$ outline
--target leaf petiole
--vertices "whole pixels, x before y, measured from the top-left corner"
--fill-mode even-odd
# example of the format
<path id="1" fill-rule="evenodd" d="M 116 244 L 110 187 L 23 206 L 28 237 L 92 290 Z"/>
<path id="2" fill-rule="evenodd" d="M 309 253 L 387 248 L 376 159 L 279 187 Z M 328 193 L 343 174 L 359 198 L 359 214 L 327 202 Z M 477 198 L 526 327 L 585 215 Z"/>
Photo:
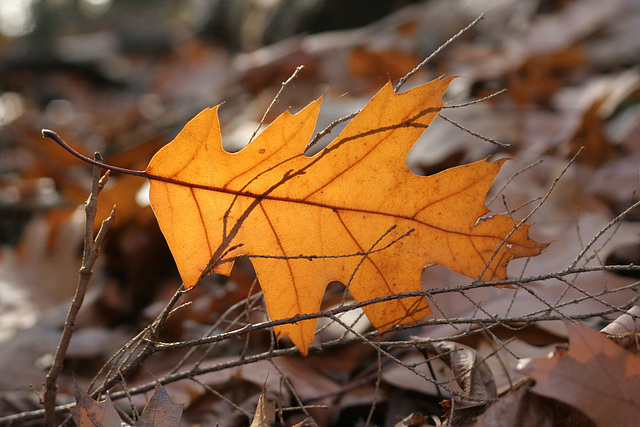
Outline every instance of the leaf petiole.
<path id="1" fill-rule="evenodd" d="M 84 162 L 102 168 L 113 171 L 141 177 L 149 179 L 149 175 L 144 171 L 133 170 L 110 165 L 99 160 L 90 158 L 78 152 L 71 147 L 54 131 L 47 129 L 42 129 L 42 133 L 43 137 L 50 138 L 67 151 Z"/>

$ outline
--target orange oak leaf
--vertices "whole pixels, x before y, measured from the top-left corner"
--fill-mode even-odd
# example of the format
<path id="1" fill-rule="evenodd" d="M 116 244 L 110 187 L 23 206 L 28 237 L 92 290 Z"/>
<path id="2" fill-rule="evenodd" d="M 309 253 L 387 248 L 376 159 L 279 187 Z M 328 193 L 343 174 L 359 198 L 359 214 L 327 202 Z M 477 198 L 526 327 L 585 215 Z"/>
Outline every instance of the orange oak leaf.
<path id="1" fill-rule="evenodd" d="M 452 78 L 441 78 L 403 93 L 395 93 L 389 83 L 381 89 L 326 149 L 312 157 L 306 157 L 303 150 L 313 134 L 321 100 L 316 100 L 295 115 L 285 111 L 252 142 L 236 154 L 223 150 L 216 108 L 204 110 L 191 120 L 176 138 L 153 157 L 146 171 L 151 182 L 150 202 L 175 259 L 186 288 L 193 286 L 212 269 L 228 275 L 236 256 L 249 256 L 264 293 L 269 316 L 275 320 L 318 311 L 328 282 L 342 281 L 358 301 L 404 292 L 421 290 L 420 275 L 425 264 L 437 263 L 470 277 L 484 280 L 505 278 L 509 259 L 538 255 L 545 246 L 528 238 L 528 224 L 514 228 L 513 219 L 498 215 L 476 223 L 488 211 L 484 205 L 485 196 L 504 160 L 491 163 L 485 160 L 450 169 L 429 177 L 416 176 L 406 167 L 406 155 L 443 106 L 441 99 Z M 394 325 L 412 322 L 431 314 L 424 296 L 385 301 L 363 308 L 374 326 L 383 331 Z M 275 327 L 278 337 L 288 335 L 304 355 L 313 339 L 316 320 L 310 319 Z"/>

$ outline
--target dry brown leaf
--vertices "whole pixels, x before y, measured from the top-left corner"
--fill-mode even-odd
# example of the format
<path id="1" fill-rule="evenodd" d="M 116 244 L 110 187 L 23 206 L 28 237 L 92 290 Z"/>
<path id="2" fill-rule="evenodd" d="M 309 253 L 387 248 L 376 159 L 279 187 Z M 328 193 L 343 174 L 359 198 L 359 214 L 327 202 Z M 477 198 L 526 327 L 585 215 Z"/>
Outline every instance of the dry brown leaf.
<path id="1" fill-rule="evenodd" d="M 90 397 L 78 384 L 74 382 L 73 390 L 77 403 L 75 407 L 70 408 L 74 421 L 78 427 L 124 427 L 129 425 L 122 421 L 114 405 L 109 396 L 103 401 L 99 402 Z M 166 390 L 158 383 L 153 394 L 145 406 L 139 419 L 134 425 L 138 427 L 179 427 L 182 419 L 183 404 L 176 404 L 172 403 Z"/>
<path id="2" fill-rule="evenodd" d="M 411 52 L 403 52 L 391 46 L 388 50 L 377 51 L 372 49 L 367 46 L 357 46 L 349 53 L 348 62 L 350 72 L 355 76 L 369 81 L 371 86 L 379 86 L 379 81 L 383 79 L 398 80 L 412 70 L 419 61 L 416 55 Z"/>
<path id="3" fill-rule="evenodd" d="M 144 408 L 139 420 L 135 423 L 136 427 L 179 427 L 181 421 L 184 404 L 174 404 L 170 399 L 166 390 L 160 384 L 156 384 L 155 391 Z"/>
<path id="4" fill-rule="evenodd" d="M 502 397 L 475 420 L 474 427 L 553 427 L 557 426 L 568 427 L 596 427 L 582 412 L 573 407 L 558 401 L 540 396 L 530 391 L 529 385 L 525 385 Z"/>
<path id="5" fill-rule="evenodd" d="M 93 400 L 77 383 L 73 383 L 73 390 L 77 403 L 75 407 L 70 408 L 74 421 L 78 427 L 121 427 L 125 426 L 117 412 L 109 396 L 104 401 L 100 402 Z"/>
<path id="6" fill-rule="evenodd" d="M 301 400 L 313 399 L 319 396 L 330 396 L 338 393 L 341 389 L 340 384 L 330 379 L 327 375 L 319 373 L 314 367 L 308 365 L 304 359 L 286 357 L 280 357 L 272 362 L 268 360 L 263 360 L 243 366 L 239 366 L 205 374 L 199 378 L 203 383 L 216 385 L 222 384 L 233 379 L 240 379 L 270 390 L 281 390 L 280 383 L 283 374 L 287 377 Z M 226 363 L 237 359 L 231 357 L 212 359 L 211 363 Z M 287 393 L 286 387 L 283 393 Z"/>
<path id="7" fill-rule="evenodd" d="M 525 359 L 518 365 L 517 370 L 530 376 L 537 381 L 532 391 L 538 394 L 555 399 L 580 409 L 598 425 L 635 426 L 640 418 L 640 357 L 625 350 L 608 339 L 603 335 L 583 324 L 567 324 L 569 335 L 569 349 L 567 353 L 561 351 L 548 358 Z"/>
<path id="8" fill-rule="evenodd" d="M 436 386 L 433 381 L 426 380 L 433 377 L 425 360 L 424 356 L 416 352 L 412 352 L 407 355 L 400 358 L 403 364 L 392 364 L 384 368 L 382 372 L 382 378 L 383 382 L 399 389 L 416 391 L 420 393 L 433 396 L 438 395 L 438 390 L 443 397 L 450 397 L 448 390 L 459 393 L 463 393 L 457 382 L 451 377 L 451 371 L 448 367 L 440 358 L 436 358 L 431 361 L 432 368 L 436 375 L 436 380 L 447 384 L 447 390 Z M 402 365 L 410 366 L 414 368 L 411 370 Z"/>
<path id="9" fill-rule="evenodd" d="M 594 102 L 584 113 L 580 124 L 569 141 L 566 148 L 567 154 L 569 158 L 574 156 L 581 150 L 585 151 L 575 160 L 586 164 L 594 168 L 601 166 L 614 158 L 616 154 L 616 150 L 611 144 L 606 134 L 606 130 L 604 125 L 604 121 L 599 112 L 606 99 L 602 98 Z"/>
<path id="10" fill-rule="evenodd" d="M 284 356 L 273 360 L 263 360 L 253 363 L 204 374 L 198 378 L 204 383 L 210 385 L 221 385 L 233 380 L 242 380 L 268 390 L 277 390 L 280 394 L 279 400 L 282 405 L 288 405 L 293 403 L 292 391 L 287 387 L 283 385 L 283 377 L 287 378 L 293 389 L 301 401 L 313 401 L 315 405 L 333 405 L 335 396 L 339 395 L 344 390 L 342 385 L 323 373 L 319 373 L 317 369 L 305 359 Z M 324 425 L 323 420 L 330 421 L 332 414 L 324 409 L 309 409 L 308 411 L 319 425 Z M 237 357 L 225 357 L 208 361 L 212 363 L 221 364 L 237 361 Z"/>
<path id="11" fill-rule="evenodd" d="M 437 355 L 452 371 L 454 379 L 463 391 L 462 395 L 454 395 L 453 401 L 445 401 L 441 403 L 446 411 L 446 425 L 457 426 L 463 426 L 470 425 L 485 409 L 486 405 L 497 398 L 497 391 L 493 373 L 487 364 L 474 349 L 465 345 L 450 341 L 434 342 L 427 342 L 422 344 L 427 352 Z"/>

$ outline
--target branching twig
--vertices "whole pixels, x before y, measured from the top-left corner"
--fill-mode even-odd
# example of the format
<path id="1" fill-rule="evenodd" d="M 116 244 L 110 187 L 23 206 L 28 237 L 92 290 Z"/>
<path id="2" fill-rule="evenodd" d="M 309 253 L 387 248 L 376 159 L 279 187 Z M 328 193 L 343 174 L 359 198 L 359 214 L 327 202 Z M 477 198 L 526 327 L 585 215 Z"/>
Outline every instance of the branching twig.
<path id="1" fill-rule="evenodd" d="M 45 380 L 43 400 L 45 411 L 45 425 L 52 427 L 55 426 L 55 404 L 57 392 L 57 379 L 63 368 L 63 362 L 75 328 L 77 315 L 83 303 L 87 288 L 93 272 L 93 267 L 98 257 L 100 247 L 107 231 L 115 218 L 115 205 L 109 217 L 103 221 L 95 239 L 93 235 L 97 206 L 97 198 L 100 191 L 108 180 L 108 172 L 100 179 L 100 167 L 94 167 L 91 193 L 85 205 L 85 229 L 83 258 L 75 294 L 70 306 L 64 325 L 63 331 L 55 354 L 53 363 Z M 100 154 L 96 153 L 96 160 L 101 160 Z"/>
<path id="2" fill-rule="evenodd" d="M 640 206 L 640 201 L 638 201 L 625 210 L 612 220 L 595 235 L 588 243 L 570 265 L 569 268 L 574 268 L 577 264 L 581 258 L 583 258 L 586 253 L 603 234 L 613 226 L 618 223 L 624 218 L 633 210 Z"/>

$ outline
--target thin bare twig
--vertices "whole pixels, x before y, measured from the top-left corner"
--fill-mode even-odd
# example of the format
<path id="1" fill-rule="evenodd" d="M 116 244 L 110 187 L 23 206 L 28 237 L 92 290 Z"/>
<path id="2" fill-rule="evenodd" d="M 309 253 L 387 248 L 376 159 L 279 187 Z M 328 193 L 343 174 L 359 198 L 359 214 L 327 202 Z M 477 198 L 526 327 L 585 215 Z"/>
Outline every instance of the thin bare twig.
<path id="1" fill-rule="evenodd" d="M 354 112 L 336 120 L 332 122 L 324 129 L 316 134 L 312 140 L 306 145 L 304 151 L 305 153 L 311 148 L 323 137 L 328 134 L 330 134 L 333 129 L 340 124 L 349 120 L 353 118 L 359 114 L 361 110 L 358 110 Z"/>
<path id="2" fill-rule="evenodd" d="M 261 119 L 249 140 L 249 144 L 254 139 L 265 120 L 267 116 L 273 107 L 279 100 L 281 94 L 285 87 L 289 84 L 297 77 L 299 73 L 304 67 L 303 65 L 299 65 L 290 77 L 286 81 L 282 83 L 279 90 L 264 113 Z"/>
<path id="3" fill-rule="evenodd" d="M 247 411 L 232 401 L 230 399 L 207 384 L 204 383 L 195 377 L 191 377 L 190 380 L 200 385 L 206 390 L 219 398 L 224 401 L 234 409 L 241 413 L 250 420 L 252 419 L 252 414 Z"/>
<path id="4" fill-rule="evenodd" d="M 457 104 L 448 104 L 442 107 L 444 109 L 451 109 L 465 107 L 483 102 L 487 100 L 491 99 L 507 92 L 507 88 L 504 88 L 487 96 L 478 99 L 463 103 Z"/>
<path id="5" fill-rule="evenodd" d="M 308 411 L 307 407 L 304 404 L 293 386 L 288 378 L 276 363 L 272 359 L 268 359 L 270 363 L 278 372 L 281 376 L 281 379 L 291 394 L 291 395 L 302 411 L 306 416 L 310 424 L 314 426 L 319 427 L 315 421 Z"/>
<path id="6" fill-rule="evenodd" d="M 583 258 L 586 253 L 605 232 L 615 225 L 625 217 L 633 210 L 640 206 L 640 200 L 632 205 L 613 219 L 594 236 L 591 240 L 583 249 L 580 253 L 573 261 L 568 268 L 574 268 L 577 264 L 581 258 Z"/>
<path id="7" fill-rule="evenodd" d="M 537 212 L 549 197 L 555 188 L 556 185 L 580 154 L 584 148 L 583 146 L 569 161 L 562 171 L 556 177 L 546 193 L 530 213 L 519 223 L 515 226 L 511 230 L 496 249 L 478 278 L 482 278 L 486 271 L 489 267 L 500 250 L 507 242 L 510 237 Z"/>
<path id="8" fill-rule="evenodd" d="M 377 352 L 377 373 L 375 387 L 374 392 L 373 401 L 370 407 L 367 419 L 364 426 L 369 426 L 373 417 L 376 408 L 377 400 L 378 392 L 379 394 L 382 378 L 382 356 L 381 352 Z"/>
<path id="9" fill-rule="evenodd" d="M 543 162 L 543 160 L 541 159 L 519 170 L 509 177 L 501 187 L 497 190 L 495 194 L 487 203 L 489 207 L 493 202 L 505 189 L 516 177 L 528 170 L 534 167 Z"/>
<path id="10" fill-rule="evenodd" d="M 468 128 L 447 117 L 442 114 L 439 114 L 439 117 L 458 128 L 470 134 L 475 137 L 498 146 L 505 148 L 511 145 L 507 143 L 503 143 L 491 138 L 486 137 L 476 132 L 475 132 Z"/>
<path id="11" fill-rule="evenodd" d="M 417 66 L 403 77 L 402 77 L 393 91 L 398 92 L 402 86 L 406 83 L 407 80 L 423 67 L 430 61 L 438 54 L 456 40 L 467 31 L 476 25 L 480 21 L 484 18 L 484 14 L 480 14 L 476 19 L 449 39 L 439 47 L 430 55 L 425 59 Z"/>

